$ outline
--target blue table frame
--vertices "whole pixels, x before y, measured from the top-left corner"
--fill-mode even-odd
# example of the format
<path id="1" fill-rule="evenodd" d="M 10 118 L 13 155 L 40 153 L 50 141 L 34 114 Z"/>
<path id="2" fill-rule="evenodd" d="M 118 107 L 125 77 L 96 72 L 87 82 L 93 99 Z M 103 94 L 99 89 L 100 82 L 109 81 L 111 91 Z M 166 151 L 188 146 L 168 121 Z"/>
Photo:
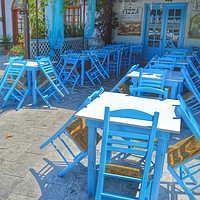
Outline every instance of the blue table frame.
<path id="1" fill-rule="evenodd" d="M 180 105 L 180 101 L 176 100 L 167 99 L 163 101 L 156 99 L 152 99 L 136 97 L 128 95 L 118 93 L 104 92 L 100 97 L 96 99 L 92 102 L 85 108 L 76 113 L 75 117 L 82 117 L 86 119 L 86 124 L 88 127 L 89 132 L 88 137 L 88 195 L 94 195 L 96 186 L 96 128 L 103 128 L 103 124 L 104 110 L 106 106 L 109 106 L 111 110 L 120 109 L 135 109 L 143 111 L 152 114 L 157 110 L 160 114 L 159 116 L 157 137 L 158 139 L 156 155 L 155 163 L 151 196 L 151 199 L 154 200 L 158 198 L 160 182 L 161 177 L 163 172 L 163 168 L 164 164 L 165 154 L 167 150 L 167 143 L 169 139 L 171 133 L 180 133 L 180 126 L 181 120 L 176 117 L 175 112 L 175 107 Z M 135 124 L 131 123 L 131 126 L 138 127 L 136 126 L 144 127 L 144 134 L 149 125 L 142 122 Z M 113 122 L 117 122 L 116 120 Z"/>
<path id="2" fill-rule="evenodd" d="M 182 90 L 184 79 L 183 75 L 182 75 L 181 71 L 167 71 L 165 83 L 165 86 L 170 86 L 171 88 L 170 98 L 172 99 L 176 99 L 177 98 L 177 94 L 178 94 L 183 91 Z M 129 76 L 132 80 L 134 86 L 136 87 L 137 83 L 137 80 L 139 76 L 139 70 L 135 71 L 134 71 L 127 75 L 128 78 Z M 145 73 L 144 71 L 144 78 L 152 79 L 156 78 L 158 79 L 161 77 L 154 75 L 156 74 Z M 147 68 L 146 70 L 148 70 Z"/>

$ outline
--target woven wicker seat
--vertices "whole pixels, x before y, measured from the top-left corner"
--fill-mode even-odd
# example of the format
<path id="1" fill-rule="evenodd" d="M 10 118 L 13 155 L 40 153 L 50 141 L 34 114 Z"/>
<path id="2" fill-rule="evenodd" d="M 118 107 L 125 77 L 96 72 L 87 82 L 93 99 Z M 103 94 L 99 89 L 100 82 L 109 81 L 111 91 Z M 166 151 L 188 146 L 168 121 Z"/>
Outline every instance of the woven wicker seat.
<path id="1" fill-rule="evenodd" d="M 177 96 L 181 104 L 177 109 L 177 111 L 180 116 L 188 127 L 192 134 L 193 135 L 180 141 L 172 146 L 168 149 L 167 159 L 168 165 L 168 169 L 178 183 L 189 197 L 192 200 L 194 200 L 199 199 L 194 196 L 195 194 L 194 190 L 195 191 L 199 190 L 200 186 L 199 180 L 197 178 L 199 174 L 200 170 L 200 164 L 198 160 L 200 156 L 200 127 L 190 110 L 182 96 L 180 94 Z M 196 161 L 197 158 L 197 163 Z"/>
<path id="2" fill-rule="evenodd" d="M 106 172 L 109 173 L 125 176 L 127 176 L 135 178 L 142 178 L 143 172 L 141 169 L 128 167 L 124 166 L 122 166 L 114 164 L 106 164 Z"/>
<path id="3" fill-rule="evenodd" d="M 73 139 L 76 144 L 81 148 L 83 152 L 86 152 L 88 149 L 88 128 L 85 123 L 85 119 L 81 118 L 78 118 L 69 124 L 69 125 L 66 129 L 66 130 L 70 135 Z M 101 139 L 99 134 L 97 132 L 97 145 L 100 140 Z"/>
<path id="4" fill-rule="evenodd" d="M 182 140 L 171 147 L 169 148 L 168 153 L 168 164 L 174 167 L 187 160 L 188 160 L 193 157 L 199 154 L 200 152 L 200 144 L 196 138 L 194 137 L 196 136 L 191 136 L 187 138 L 183 140 Z"/>
<path id="5" fill-rule="evenodd" d="M 120 83 L 122 84 L 118 85 L 118 87 L 121 92 L 121 93 L 126 94 L 130 94 L 129 86 L 125 83 Z"/>

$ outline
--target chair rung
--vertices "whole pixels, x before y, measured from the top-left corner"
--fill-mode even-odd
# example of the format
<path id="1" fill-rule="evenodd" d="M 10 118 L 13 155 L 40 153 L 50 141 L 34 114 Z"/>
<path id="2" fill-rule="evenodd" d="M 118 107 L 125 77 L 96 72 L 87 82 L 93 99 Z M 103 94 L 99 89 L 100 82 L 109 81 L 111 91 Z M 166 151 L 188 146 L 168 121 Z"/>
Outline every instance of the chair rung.
<path id="1" fill-rule="evenodd" d="M 127 196 L 124 196 L 123 194 L 123 196 L 119 194 L 115 193 L 107 192 L 103 192 L 100 194 L 104 197 L 109 197 L 113 199 L 129 200 L 137 200 L 140 198 L 134 198 L 130 196 L 131 197 Z"/>
<path id="2" fill-rule="evenodd" d="M 121 179 L 129 181 L 134 181 L 141 182 L 141 179 L 137 178 L 136 178 L 125 176 L 114 174 L 109 173 L 105 173 L 103 174 L 107 177 L 118 179 Z"/>
<path id="3" fill-rule="evenodd" d="M 196 185 L 194 187 L 190 188 L 190 191 L 194 191 L 196 189 L 200 187 L 200 184 Z"/>

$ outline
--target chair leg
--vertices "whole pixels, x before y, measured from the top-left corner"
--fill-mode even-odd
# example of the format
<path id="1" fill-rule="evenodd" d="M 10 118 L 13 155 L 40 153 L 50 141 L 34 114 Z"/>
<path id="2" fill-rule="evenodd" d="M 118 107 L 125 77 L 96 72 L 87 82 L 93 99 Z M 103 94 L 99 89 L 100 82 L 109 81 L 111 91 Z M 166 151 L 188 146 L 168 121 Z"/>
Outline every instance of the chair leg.
<path id="1" fill-rule="evenodd" d="M 181 180 L 179 175 L 178 175 L 174 169 L 175 168 L 172 168 L 169 164 L 168 169 L 178 183 L 182 188 L 186 194 L 190 197 L 190 200 L 196 200 L 196 197 L 195 199 L 192 193 L 187 187 L 183 180 Z"/>

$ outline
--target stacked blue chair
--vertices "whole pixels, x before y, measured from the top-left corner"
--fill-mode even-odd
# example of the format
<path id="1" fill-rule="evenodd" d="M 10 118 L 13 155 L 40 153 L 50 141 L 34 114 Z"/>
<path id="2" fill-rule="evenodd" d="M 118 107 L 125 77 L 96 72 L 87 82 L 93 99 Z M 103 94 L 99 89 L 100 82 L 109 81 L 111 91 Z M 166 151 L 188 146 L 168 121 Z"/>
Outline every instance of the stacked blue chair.
<path id="1" fill-rule="evenodd" d="M 193 53 L 195 52 L 192 53 L 194 58 L 197 63 L 198 67 L 200 67 L 200 59 L 198 55 L 196 54 L 198 53 Z"/>
<path id="2" fill-rule="evenodd" d="M 65 93 L 69 94 L 69 92 L 63 83 L 60 79 L 53 66 L 49 57 L 44 58 L 38 59 L 37 60 L 38 64 L 41 70 L 47 79 L 43 81 L 44 82 L 38 84 L 36 88 L 37 91 L 41 97 L 50 109 L 51 106 L 48 100 L 49 99 L 52 97 L 54 97 L 58 103 L 59 102 L 60 102 L 58 95 L 62 97 L 64 97 L 65 96 L 63 92 L 64 90 L 65 92 Z"/>
<path id="3" fill-rule="evenodd" d="M 136 64 L 139 64 L 141 60 L 142 48 L 142 44 L 135 44 L 130 46 L 129 62 L 129 67 L 130 67 Z"/>
<path id="4" fill-rule="evenodd" d="M 102 66 L 105 70 L 106 72 L 107 70 L 108 64 L 108 60 L 109 50 L 107 49 L 98 49 L 97 54 L 96 54 L 99 59 L 100 62 Z"/>
<path id="5" fill-rule="evenodd" d="M 100 89 L 96 91 L 87 98 L 84 102 L 73 115 L 58 131 L 39 147 L 42 149 L 45 148 L 48 144 L 52 144 L 55 149 L 61 157 L 67 166 L 57 175 L 61 176 L 63 175 L 67 172 L 72 168 L 78 164 L 81 160 L 87 156 L 88 142 L 88 128 L 85 123 L 85 120 L 81 118 L 76 118 L 75 114 L 80 110 L 85 107 L 100 95 L 104 90 L 105 89 L 101 88 Z M 97 142 L 100 140 L 100 137 L 98 133 Z M 58 144 L 60 140 L 62 146 Z M 68 161 L 73 158 L 73 162 Z M 78 149 L 79 153 L 78 154 L 76 149 Z M 62 150 L 64 145 L 64 150 Z M 64 153 L 67 151 L 69 153 Z M 70 144 L 73 143 L 73 145 Z"/>
<path id="6" fill-rule="evenodd" d="M 154 148 L 154 142 L 157 131 L 157 126 L 159 115 L 156 111 L 153 116 L 149 114 L 141 111 L 128 109 L 116 110 L 110 111 L 110 107 L 106 107 L 105 110 L 104 119 L 103 134 L 101 151 L 100 160 L 100 165 L 99 169 L 95 200 L 108 199 L 124 199 L 128 200 L 135 199 L 150 199 L 151 191 L 152 176 L 150 172 L 151 165 L 152 159 L 152 155 Z M 110 188 L 105 189 L 104 185 L 107 180 L 106 178 L 114 179 L 118 179 L 115 183 L 120 183 L 120 180 L 136 182 L 136 184 L 140 185 L 139 195 L 138 197 L 121 194 L 120 190 L 116 193 L 110 190 Z M 132 119 L 148 121 L 151 125 L 145 134 L 141 134 L 145 130 L 140 127 L 131 127 L 131 124 L 125 124 L 125 118 L 128 122 L 128 119 Z M 119 118 L 123 119 L 123 123 L 114 124 L 110 121 L 111 117 Z M 138 156 L 145 161 L 143 162 L 141 167 L 141 160 L 135 165 L 137 161 L 133 162 L 129 161 Z M 118 160 L 114 158 L 120 154 L 122 159 Z"/>
<path id="7" fill-rule="evenodd" d="M 200 127 L 190 111 L 181 95 L 179 93 L 178 98 L 179 99 L 181 104 L 178 108 L 177 111 L 193 135 L 188 137 L 182 140 L 172 146 L 168 149 L 168 169 L 178 183 L 189 197 L 191 200 L 195 200 L 198 199 L 198 190 L 196 196 L 194 196 L 196 189 L 200 188 L 200 182 L 195 178 L 199 175 L 200 169 L 200 164 L 198 160 L 195 162 L 195 159 L 199 159 L 200 155 Z"/>
<path id="8" fill-rule="evenodd" d="M 0 82 L 0 91 L 4 98 L 3 97 L 4 103 L 3 101 L 2 107 L 5 107 L 9 99 L 13 101 L 19 101 L 19 103 L 17 106 L 16 110 L 19 110 L 25 98 L 28 93 L 28 89 L 20 80 L 21 77 L 25 70 L 26 65 L 27 61 L 22 61 L 22 58 L 24 57 L 14 57 L 9 59 L 9 64 L 6 69 L 2 78 Z"/>
<path id="9" fill-rule="evenodd" d="M 80 75 L 77 69 L 78 64 L 80 56 L 80 54 L 76 53 L 71 53 L 64 59 L 64 63 L 61 70 L 59 74 L 59 76 L 63 83 L 68 83 L 72 84 L 72 88 L 76 88 L 75 87 L 79 79 Z"/>
<path id="10" fill-rule="evenodd" d="M 95 82 L 96 81 L 98 81 L 100 85 L 101 83 L 101 78 L 106 79 L 106 77 L 110 77 L 109 76 L 101 62 L 98 57 L 96 52 L 92 51 L 88 51 L 86 52 L 90 59 L 92 64 L 91 63 L 91 68 L 85 72 L 88 78 L 94 87 L 96 85 Z"/>
<path id="11" fill-rule="evenodd" d="M 122 56 L 123 50 L 121 49 L 117 49 L 115 50 L 116 52 L 114 56 L 113 56 L 112 60 L 109 60 L 108 66 L 107 70 L 109 75 L 114 74 L 117 76 L 119 76 L 121 71 L 121 66 Z"/>
<path id="12" fill-rule="evenodd" d="M 61 56 L 60 55 L 60 59 L 55 68 L 58 75 L 59 73 L 60 75 L 60 71 L 62 70 L 64 63 L 64 62 L 68 55 L 72 53 L 74 51 L 72 50 L 65 50 Z"/>
<path id="13" fill-rule="evenodd" d="M 198 83 L 197 78 L 198 76 L 194 74 L 192 78 L 191 76 L 186 68 L 184 67 L 181 71 L 185 80 L 185 84 L 189 91 L 185 97 L 184 96 L 187 105 L 191 110 L 191 112 L 195 115 L 199 114 L 200 112 L 200 98 L 199 91 L 200 93 L 199 82 Z"/>

